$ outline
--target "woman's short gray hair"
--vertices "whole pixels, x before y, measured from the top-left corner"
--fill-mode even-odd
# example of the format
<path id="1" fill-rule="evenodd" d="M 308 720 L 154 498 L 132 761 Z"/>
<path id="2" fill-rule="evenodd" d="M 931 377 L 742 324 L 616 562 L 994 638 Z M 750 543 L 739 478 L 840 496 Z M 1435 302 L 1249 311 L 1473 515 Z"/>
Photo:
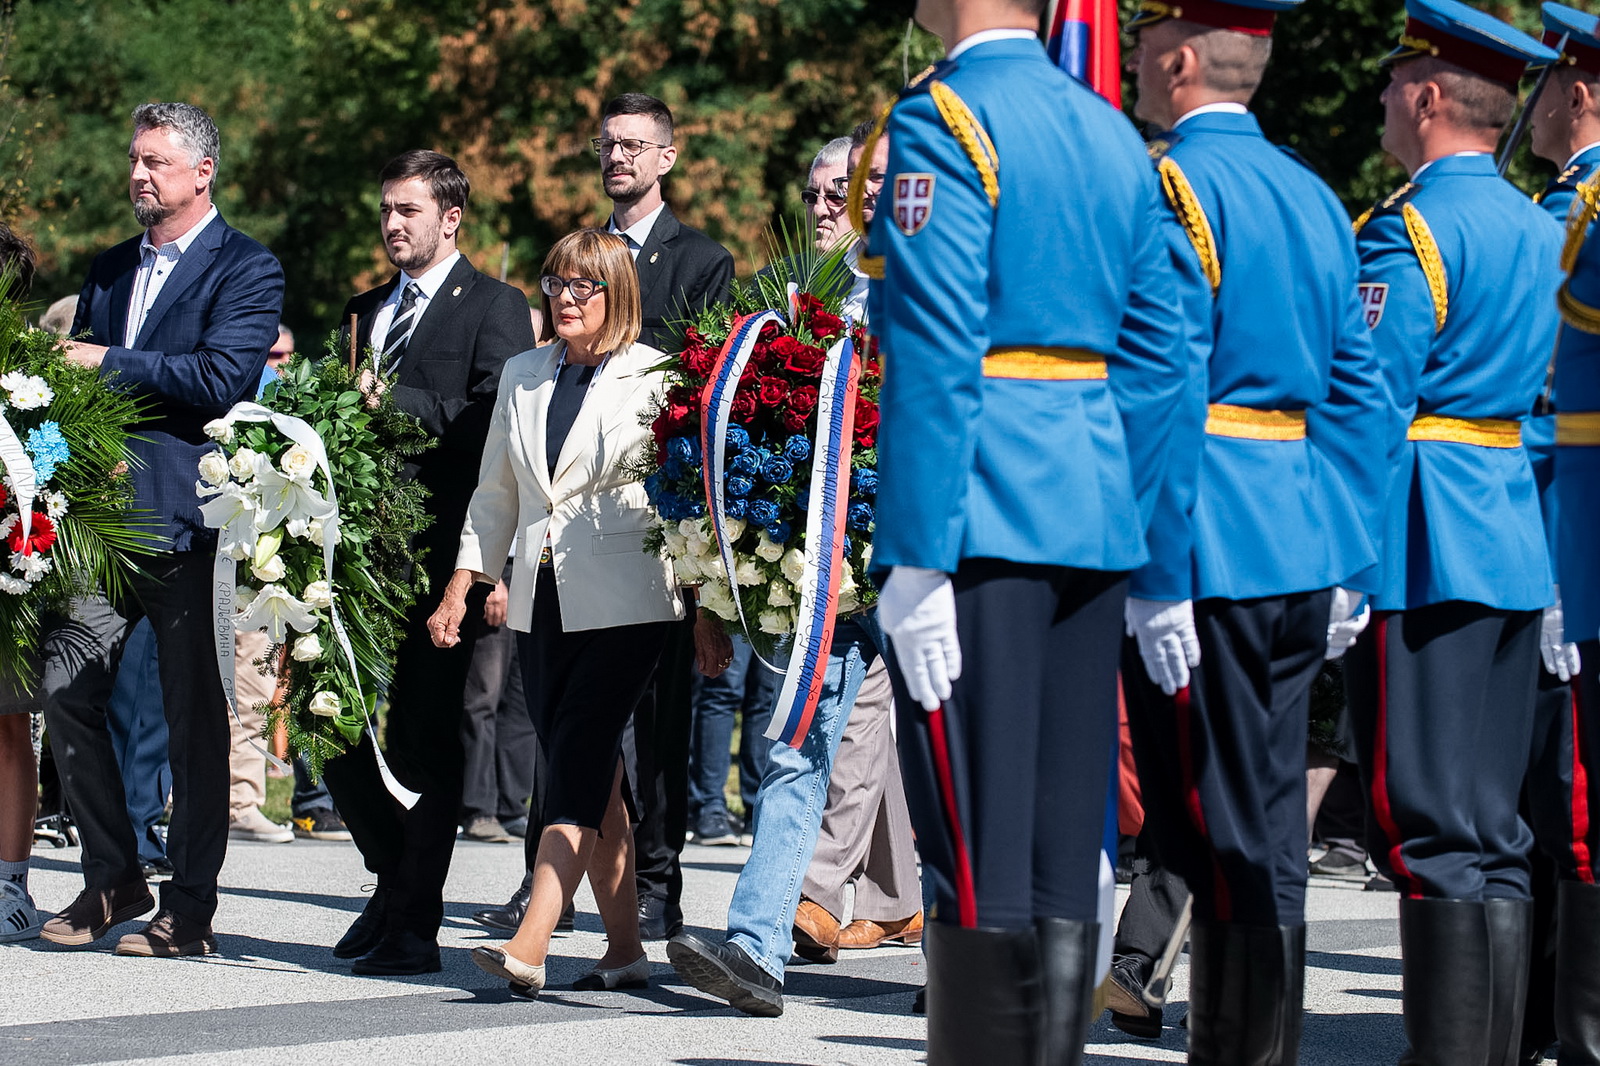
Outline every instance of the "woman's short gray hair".
<path id="1" fill-rule="evenodd" d="M 135 134 L 144 129 L 165 129 L 171 131 L 189 153 L 191 166 L 195 166 L 204 158 L 211 158 L 215 166 L 219 163 L 220 137 L 214 122 L 206 112 L 190 104 L 178 102 L 158 102 L 139 105 L 131 112 Z"/>

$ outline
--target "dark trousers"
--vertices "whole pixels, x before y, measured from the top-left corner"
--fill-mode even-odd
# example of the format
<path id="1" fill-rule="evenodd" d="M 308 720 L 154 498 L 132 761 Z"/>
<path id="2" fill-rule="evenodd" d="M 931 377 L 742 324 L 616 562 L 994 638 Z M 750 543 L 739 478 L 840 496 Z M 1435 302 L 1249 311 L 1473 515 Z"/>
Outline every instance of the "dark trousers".
<path id="1" fill-rule="evenodd" d="M 953 579 L 963 671 L 943 709 L 929 714 L 911 699 L 892 660 L 904 785 L 926 877 L 933 881 L 936 922 L 999 929 L 1032 929 L 1035 917 L 1098 921 L 1098 878 L 1110 773 L 1117 748 L 1117 661 L 1126 588 L 1125 574 L 978 559 L 963 561 Z"/>
<path id="2" fill-rule="evenodd" d="M 393 799 L 381 780 L 368 735 L 364 733 L 359 745 L 325 764 L 324 780 L 367 866 L 392 893 L 388 920 L 391 928 L 407 930 L 433 940 L 443 919 L 443 889 L 453 852 L 462 790 L 464 757 L 461 741 L 463 694 L 474 641 L 471 627 L 461 627 L 461 643 L 450 649 L 435 648 L 425 629 L 426 621 L 438 605 L 439 591 L 422 598 L 406 618 L 406 635 L 399 649 L 385 724 L 385 751 L 390 767 L 400 782 L 421 796 L 409 812 Z M 481 615 L 488 587 L 479 583 L 468 593 L 466 611 Z M 447 575 L 433 575 L 433 590 L 443 590 Z"/>
<path id="3" fill-rule="evenodd" d="M 525 815 L 532 785 L 536 736 L 528 711 L 518 657 L 516 634 L 507 626 L 491 626 L 481 616 L 468 620 L 478 632 L 465 688 L 462 742 L 466 753 L 461 817 L 464 824 L 477 817 L 491 817 L 506 820 Z"/>
<path id="4" fill-rule="evenodd" d="M 692 727 L 692 690 L 694 609 L 691 604 L 685 621 L 669 625 L 653 680 L 633 715 L 633 739 L 636 771 L 634 795 L 638 803 L 639 822 L 635 830 L 637 886 L 640 898 L 664 900 L 670 912 L 678 907 L 682 892 L 682 874 L 679 862 L 688 826 L 688 764 Z"/>
<path id="5" fill-rule="evenodd" d="M 1579 643 L 1582 673 L 1566 685 L 1539 666 L 1539 689 L 1535 704 L 1533 746 L 1526 783 L 1528 815 L 1540 849 L 1555 862 L 1562 878 L 1594 884 L 1600 846 L 1600 641 L 1590 640 Z"/>
<path id="6" fill-rule="evenodd" d="M 1406 897 L 1478 901 L 1495 898 L 1528 899 L 1531 832 L 1518 814 L 1518 801 L 1530 749 L 1537 670 L 1540 611 L 1510 612 L 1453 600 L 1406 611 L 1380 613 L 1347 655 L 1346 682 L 1371 816 L 1369 850 L 1374 861 Z"/>
<path id="7" fill-rule="evenodd" d="M 1158 960 L 1164 952 L 1179 921 L 1184 903 L 1189 894 L 1183 879 L 1161 865 L 1152 845 L 1148 826 L 1141 834 L 1135 850 L 1135 875 L 1131 883 L 1129 898 L 1120 915 L 1113 944 L 1113 956 L 1139 959 L 1141 979 L 1148 981 Z"/>
<path id="8" fill-rule="evenodd" d="M 116 604 L 98 597 L 74 601 L 71 617 L 48 620 L 44 646 L 45 717 L 66 797 L 82 837 L 84 881 L 90 889 L 106 889 L 141 880 L 137 839 L 127 813 L 123 780 L 107 725 L 107 707 L 126 638 L 137 620 L 148 616 L 156 641 L 173 786 L 173 806 L 166 851 L 176 873 L 161 888 L 161 907 L 208 924 L 217 907 L 217 881 L 227 844 L 230 734 L 212 635 L 211 554 L 202 552 L 161 553 L 142 561 L 144 573 L 132 578 L 132 596 Z"/>
<path id="9" fill-rule="evenodd" d="M 1193 607 L 1202 656 L 1188 687 L 1169 697 L 1150 681 L 1133 638 L 1124 641 L 1123 681 L 1143 800 L 1160 863 L 1183 877 L 1193 894 L 1195 919 L 1268 926 L 1303 924 L 1307 862 L 1305 759 L 1310 690 L 1326 653 L 1330 590 L 1243 601 L 1201 599 Z"/>

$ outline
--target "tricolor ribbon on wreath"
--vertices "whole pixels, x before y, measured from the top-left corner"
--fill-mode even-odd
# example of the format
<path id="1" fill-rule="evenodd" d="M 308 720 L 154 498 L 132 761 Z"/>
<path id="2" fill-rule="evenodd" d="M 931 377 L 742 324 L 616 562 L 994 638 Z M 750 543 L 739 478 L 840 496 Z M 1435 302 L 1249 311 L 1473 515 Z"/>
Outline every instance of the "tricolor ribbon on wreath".
<path id="1" fill-rule="evenodd" d="M 854 418 L 860 371 L 847 326 L 841 339 L 827 351 L 818 392 L 817 415 L 818 430 L 812 453 L 811 493 L 807 505 L 804 560 L 797 624 L 787 671 L 761 660 L 763 664 L 786 677 L 765 736 L 797 748 L 802 745 L 820 699 L 839 601 L 839 590 L 845 564 L 843 556 Z M 727 443 L 735 392 L 764 326 L 784 320 L 780 312 L 770 309 L 738 320 L 719 354 L 700 399 L 706 497 L 721 560 L 731 589 L 738 590 L 732 540 L 725 534 Z M 750 628 L 737 592 L 733 598 L 747 637 Z M 790 286 L 791 312 L 795 312 L 795 288 Z"/>
<path id="2" fill-rule="evenodd" d="M 11 481 L 12 493 L 16 497 L 23 540 L 25 545 L 32 534 L 32 508 L 36 493 L 36 479 L 33 463 L 24 446 L 7 420 L 0 413 L 0 461 Z"/>
<path id="3" fill-rule="evenodd" d="M 383 756 L 373 720 L 361 693 L 360 672 L 349 637 L 339 615 L 337 590 L 333 585 L 333 558 L 338 537 L 339 509 L 325 444 L 315 429 L 302 419 L 273 411 L 257 403 L 246 401 L 236 404 L 221 421 L 230 425 L 236 422 L 270 422 L 281 434 L 310 453 L 328 488 L 325 497 L 303 487 L 300 491 L 308 517 L 322 519 L 325 528 L 322 547 L 324 577 L 334 594 L 328 607 L 330 623 L 350 671 L 380 775 L 389 793 L 408 810 L 421 798 L 398 781 Z M 216 656 L 225 696 L 237 720 L 234 656 L 236 561 L 219 549 L 214 566 L 213 601 Z M 285 773 L 288 768 L 268 752 L 269 761 Z"/>

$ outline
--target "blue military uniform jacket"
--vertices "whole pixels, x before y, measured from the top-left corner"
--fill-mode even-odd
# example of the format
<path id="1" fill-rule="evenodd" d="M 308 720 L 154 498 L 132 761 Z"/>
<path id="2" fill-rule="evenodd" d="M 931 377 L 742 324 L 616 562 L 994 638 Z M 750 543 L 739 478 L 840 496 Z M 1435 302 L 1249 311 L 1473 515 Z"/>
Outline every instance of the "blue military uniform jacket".
<path id="1" fill-rule="evenodd" d="M 1592 216 L 1572 219 L 1569 240 L 1571 273 L 1559 297 L 1564 323 L 1560 329 L 1555 367 L 1555 384 L 1564 402 L 1557 419 L 1554 471 L 1555 495 L 1561 519 L 1555 538 L 1557 571 L 1560 576 L 1566 639 L 1576 641 L 1594 640 L 1600 632 L 1600 552 L 1597 548 L 1592 517 L 1600 500 L 1600 242 L 1587 239 L 1593 232 Z"/>
<path id="2" fill-rule="evenodd" d="M 1559 283 L 1560 226 L 1497 174 L 1492 156 L 1464 153 L 1435 160 L 1358 222 L 1362 290 L 1375 347 L 1401 420 L 1389 433 L 1391 475 L 1386 507 L 1382 587 L 1374 601 L 1379 610 L 1401 610 L 1458 599 L 1514 611 L 1541 609 L 1553 603 L 1551 569 L 1531 465 L 1518 433 L 1542 387 L 1557 322 L 1550 296 Z"/>
<path id="3" fill-rule="evenodd" d="M 1197 263 L 1183 301 L 1192 317 L 1200 363 L 1185 419 L 1207 425 L 1202 447 L 1173 455 L 1171 477 L 1152 531 L 1153 562 L 1133 576 L 1132 594 L 1158 600 L 1214 597 L 1241 600 L 1345 585 L 1369 593 L 1378 591 L 1377 546 L 1387 477 L 1370 450 L 1391 422 L 1386 394 L 1357 293 L 1357 258 L 1347 217 L 1332 191 L 1300 161 L 1266 141 L 1253 114 L 1218 111 L 1191 116 L 1157 143 L 1163 186 L 1187 232 L 1177 253 Z"/>
<path id="4" fill-rule="evenodd" d="M 1120 112 L 1052 64 L 1037 39 L 1003 39 L 976 44 L 902 94 L 888 122 L 889 162 L 869 240 L 870 258 L 882 257 L 882 279 L 870 286 L 870 319 L 884 354 L 874 568 L 906 565 L 953 571 L 963 558 L 985 558 L 1126 572 L 1146 562 L 1145 531 L 1169 449 L 1197 446 L 1180 438 L 1172 420 L 1186 377 L 1166 227 L 1172 226 L 1138 135 Z M 1070 350 L 1092 354 L 1109 366 L 1078 381 L 1044 377 L 1071 362 L 1050 354 Z M 997 360 L 985 355 L 1010 349 L 1009 366 L 1040 366 L 1040 379 L 993 375 Z"/>
<path id="5" fill-rule="evenodd" d="M 1580 152 L 1546 187 L 1536 198 L 1536 202 L 1559 220 L 1564 223 L 1573 200 L 1578 186 L 1600 174 L 1600 145 L 1593 145 Z"/>

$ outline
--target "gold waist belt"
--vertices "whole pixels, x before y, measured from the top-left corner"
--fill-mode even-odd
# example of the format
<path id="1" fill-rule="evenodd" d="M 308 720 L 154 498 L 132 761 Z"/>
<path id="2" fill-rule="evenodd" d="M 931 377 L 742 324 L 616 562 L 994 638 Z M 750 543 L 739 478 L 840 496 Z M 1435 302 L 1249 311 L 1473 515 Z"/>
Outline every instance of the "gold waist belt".
<path id="1" fill-rule="evenodd" d="M 1566 446 L 1600 446 L 1600 412 L 1558 412 L 1556 416 L 1556 444 Z"/>
<path id="2" fill-rule="evenodd" d="M 1407 440 L 1449 442 L 1496 448 L 1516 448 L 1521 446 L 1521 427 L 1518 421 L 1487 418 L 1460 418 L 1436 415 L 1418 415 L 1408 429 Z"/>
<path id="3" fill-rule="evenodd" d="M 1209 404 L 1205 432 L 1210 435 L 1257 440 L 1282 441 L 1304 440 L 1306 436 L 1306 415 L 1304 411 L 1264 410 L 1228 404 Z"/>
<path id="4" fill-rule="evenodd" d="M 1084 349 L 1059 347 L 1033 348 L 992 348 L 983 359 L 984 377 L 1012 379 L 1049 380 L 1105 380 L 1108 376 L 1106 359 L 1102 354 Z"/>

